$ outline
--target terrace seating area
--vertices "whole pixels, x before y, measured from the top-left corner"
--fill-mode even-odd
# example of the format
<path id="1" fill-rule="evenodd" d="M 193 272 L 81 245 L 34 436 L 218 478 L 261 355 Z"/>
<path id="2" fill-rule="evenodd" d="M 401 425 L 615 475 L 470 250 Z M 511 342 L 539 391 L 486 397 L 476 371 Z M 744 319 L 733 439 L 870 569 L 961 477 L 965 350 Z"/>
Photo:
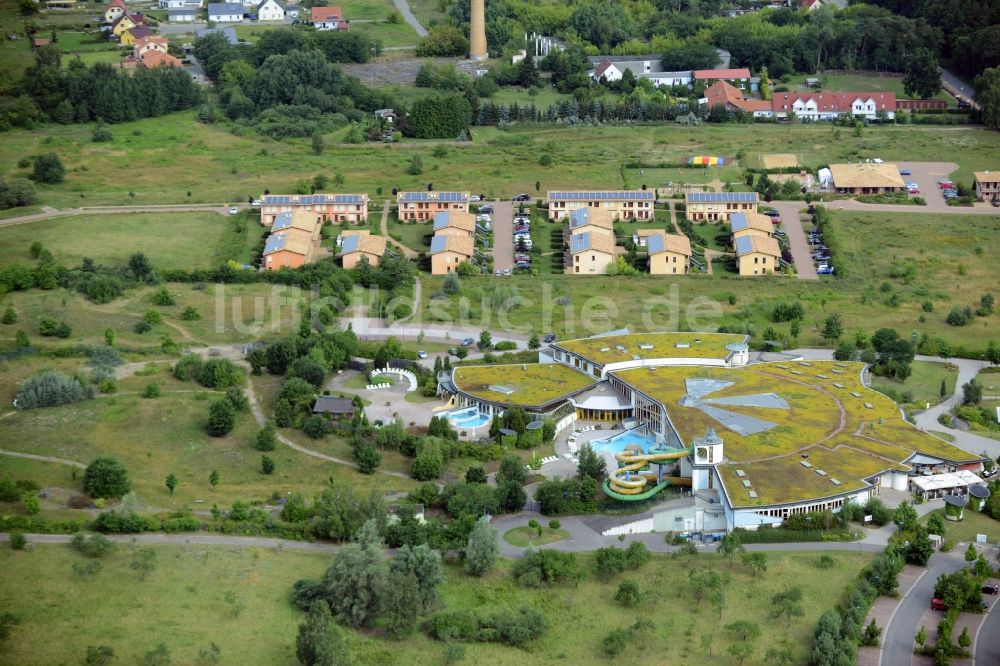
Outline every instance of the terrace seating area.
<path id="1" fill-rule="evenodd" d="M 408 370 L 397 368 L 386 367 L 388 368 L 378 369 L 372 372 L 373 375 L 386 374 L 393 374 L 407 379 L 409 387 L 407 388 L 407 392 L 412 392 L 416 390 L 418 386 L 418 382 L 414 373 Z M 391 384 L 375 384 L 367 387 L 370 391 L 391 386 Z"/>

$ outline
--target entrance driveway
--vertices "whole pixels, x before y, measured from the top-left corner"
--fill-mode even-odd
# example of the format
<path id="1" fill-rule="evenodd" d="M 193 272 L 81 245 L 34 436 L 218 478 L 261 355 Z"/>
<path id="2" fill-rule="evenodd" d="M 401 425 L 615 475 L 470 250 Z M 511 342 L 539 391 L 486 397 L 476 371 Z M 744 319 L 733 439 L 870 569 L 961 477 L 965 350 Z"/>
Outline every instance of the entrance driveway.
<path id="1" fill-rule="evenodd" d="M 958 169 L 958 165 L 954 163 L 920 162 L 900 162 L 896 165 L 902 170 L 911 170 L 911 176 L 902 176 L 904 182 L 914 182 L 918 184 L 922 196 L 928 204 L 922 207 L 914 207 L 924 210 L 938 212 L 948 212 L 956 210 L 948 206 L 942 194 L 937 181 L 948 176 Z"/>

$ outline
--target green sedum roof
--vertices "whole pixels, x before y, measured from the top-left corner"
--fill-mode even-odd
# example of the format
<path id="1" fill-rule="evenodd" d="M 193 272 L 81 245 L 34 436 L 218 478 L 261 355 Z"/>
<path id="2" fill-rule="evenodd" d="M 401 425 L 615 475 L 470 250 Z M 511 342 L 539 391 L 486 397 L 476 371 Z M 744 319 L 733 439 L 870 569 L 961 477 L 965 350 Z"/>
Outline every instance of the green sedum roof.
<path id="1" fill-rule="evenodd" d="M 645 359 L 680 358 L 715 359 L 724 360 L 731 353 L 725 345 L 743 343 L 747 336 L 734 334 L 672 332 L 640 333 L 594 337 L 553 343 L 554 346 L 579 355 L 599 365 L 633 360 L 635 356 Z M 640 346 L 652 345 L 652 349 L 645 349 Z M 618 345 L 624 347 L 624 351 L 617 349 Z"/>
<path id="2" fill-rule="evenodd" d="M 595 384 L 596 379 L 566 366 L 554 363 L 536 363 L 532 364 L 500 365 L 458 366 L 453 370 L 453 382 L 459 390 L 476 398 L 509 406 L 535 407 L 540 408 L 558 400 L 564 399 Z"/>

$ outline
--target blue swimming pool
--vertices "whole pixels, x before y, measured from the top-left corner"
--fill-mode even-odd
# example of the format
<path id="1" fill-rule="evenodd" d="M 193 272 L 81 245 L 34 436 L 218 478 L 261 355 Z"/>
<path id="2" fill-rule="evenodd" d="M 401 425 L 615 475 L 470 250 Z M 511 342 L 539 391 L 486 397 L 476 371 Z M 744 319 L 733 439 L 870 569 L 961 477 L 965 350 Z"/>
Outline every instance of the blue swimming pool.
<path id="1" fill-rule="evenodd" d="M 486 425 L 490 422 L 490 418 L 487 414 L 480 413 L 476 407 L 467 408 L 452 411 L 445 414 L 452 425 L 457 428 L 474 428 Z"/>
<path id="2" fill-rule="evenodd" d="M 608 439 L 592 440 L 590 443 L 594 451 L 600 454 L 607 453 L 614 454 L 621 453 L 628 445 L 639 445 L 645 453 L 656 445 L 656 437 L 637 429 L 627 431 Z"/>

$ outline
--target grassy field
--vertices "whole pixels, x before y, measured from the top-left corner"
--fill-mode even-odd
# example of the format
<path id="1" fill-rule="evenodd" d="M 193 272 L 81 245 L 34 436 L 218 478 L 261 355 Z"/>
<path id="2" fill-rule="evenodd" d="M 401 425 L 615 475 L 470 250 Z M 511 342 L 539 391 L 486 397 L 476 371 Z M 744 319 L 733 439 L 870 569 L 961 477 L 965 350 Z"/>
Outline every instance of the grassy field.
<path id="1" fill-rule="evenodd" d="M 503 538 L 509 544 L 520 547 L 535 546 L 539 546 L 560 541 L 569 537 L 570 533 L 561 529 L 556 529 L 543 525 L 541 535 L 539 535 L 536 529 L 528 526 L 511 529 L 504 533 Z"/>
<path id="2" fill-rule="evenodd" d="M 983 513 L 975 512 L 965 509 L 963 521 L 955 522 L 944 520 L 947 532 L 946 538 L 956 543 L 962 542 L 966 543 L 975 542 L 977 534 L 986 534 L 989 543 L 1000 543 L 1000 522 Z M 920 519 L 925 525 L 931 514 L 927 514 Z M 930 513 L 936 513 L 945 518 L 943 508 Z"/>
<path id="3" fill-rule="evenodd" d="M 395 7 L 392 0 L 347 0 L 339 5 L 342 8 L 344 17 L 352 22 L 351 28 L 352 30 L 364 24 L 352 23 L 357 20 L 372 20 L 376 19 L 381 20 L 387 18 L 389 14 L 395 11 Z"/>
<path id="4" fill-rule="evenodd" d="M 444 20 L 447 14 L 442 10 L 440 0 L 413 0 L 408 3 L 412 13 L 425 28 L 429 28 Z"/>
<path id="5" fill-rule="evenodd" d="M 44 545 L 31 552 L 15 552 L 7 548 L 0 549 L 0 561 L 7 573 L 0 582 L 0 594 L 9 601 L 4 606 L 21 617 L 21 622 L 4 644 L 5 659 L 23 663 L 82 663 L 88 645 L 106 644 L 114 648 L 119 663 L 136 663 L 161 642 L 167 643 L 174 664 L 197 664 L 199 652 L 214 643 L 221 649 L 222 663 L 296 664 L 294 640 L 300 614 L 288 601 L 288 590 L 299 577 L 320 575 L 328 562 L 328 556 L 288 551 L 177 546 L 156 546 L 156 570 L 142 582 L 129 567 L 133 551 L 124 545 L 102 561 L 102 571 L 88 578 L 73 574 L 71 566 L 86 559 L 67 546 Z M 239 618 L 232 609 L 238 604 L 244 608 Z M 65 640 L 48 640 L 53 635 L 61 635 Z"/>
<path id="6" fill-rule="evenodd" d="M 415 46 L 420 43 L 420 38 L 409 24 L 402 20 L 398 23 L 390 23 L 386 21 L 380 21 L 372 23 L 352 23 L 351 30 L 361 32 L 367 35 L 371 38 L 382 42 L 383 47 L 390 47 Z"/>
<path id="7" fill-rule="evenodd" d="M 229 504 L 235 498 L 266 499 L 274 492 L 300 491 L 310 493 L 320 490 L 337 466 L 282 447 L 271 454 L 277 464 L 275 474 L 268 476 L 260 472 L 260 453 L 252 447 L 258 427 L 249 414 L 240 415 L 235 431 L 223 438 L 212 438 L 203 431 L 210 401 L 219 395 L 202 389 L 193 383 L 179 383 L 164 372 L 151 377 L 136 377 L 119 383 L 119 394 L 89 400 L 69 406 L 20 412 L 0 421 L 0 439 L 9 450 L 66 458 L 87 464 L 100 454 L 113 453 L 128 467 L 135 492 L 144 506 L 176 509 L 194 502 Z M 160 384 L 163 396 L 154 400 L 140 398 L 139 391 L 152 380 Z M 176 474 L 180 482 L 172 497 L 163 482 L 168 473 Z M 222 479 L 214 492 L 208 481 L 208 474 L 213 468 L 219 470 Z M 0 469 L 7 464 L 3 458 Z"/>
<path id="8" fill-rule="evenodd" d="M 55 44 L 61 52 L 65 54 L 72 53 L 113 50 L 117 53 L 120 49 L 119 45 L 111 43 L 102 35 L 99 41 L 95 41 L 95 33 L 65 31 L 57 33 L 57 40 Z"/>
<path id="9" fill-rule="evenodd" d="M 240 216 L 242 231 L 237 229 L 238 222 L 214 212 L 185 213 L 93 214 L 74 216 L 11 226 L 0 231 L 0 269 L 14 263 L 29 264 L 28 248 L 36 240 L 52 252 L 57 262 L 66 266 L 77 266 L 84 257 L 90 257 L 100 264 L 125 265 L 132 253 L 143 252 L 156 267 L 164 269 L 199 269 L 217 267 L 228 254 L 242 263 L 251 260 L 251 249 L 258 241 L 261 231 L 259 220 L 254 220 L 246 213 Z"/>
<path id="10" fill-rule="evenodd" d="M 47 291 L 39 290 L 11 293 L 3 301 L 12 305 L 19 320 L 15 325 L 0 325 L 0 342 L 12 343 L 18 330 L 24 330 L 33 344 L 43 347 L 64 343 L 56 338 L 38 337 L 38 321 L 45 316 L 67 321 L 73 328 L 71 343 L 102 343 L 105 330 L 114 329 L 119 344 L 142 348 L 159 347 L 166 335 L 179 344 L 193 346 L 240 342 L 276 337 L 289 333 L 299 323 L 306 294 L 297 288 L 265 284 L 233 285 L 212 285 L 206 288 L 193 284 L 164 284 L 175 300 L 175 306 L 153 306 L 149 297 L 156 288 L 148 287 L 130 291 L 125 297 L 104 305 L 96 305 L 77 293 L 61 289 Z M 132 328 L 149 309 L 161 313 L 163 321 L 146 334 L 137 334 Z M 193 307 L 202 318 L 195 321 L 182 321 L 179 316 L 188 307 Z"/>
<path id="11" fill-rule="evenodd" d="M 91 126 L 51 126 L 30 132 L 18 130 L 8 133 L 0 150 L 0 175 L 24 175 L 15 165 L 22 156 L 50 150 L 60 154 L 68 170 L 65 184 L 38 186 L 41 202 L 55 206 L 107 204 L 243 201 L 267 188 L 274 192 L 293 190 L 297 180 L 320 173 L 345 175 L 344 191 L 365 191 L 374 196 L 376 188 L 422 189 L 430 181 L 436 189 L 471 188 L 496 196 L 534 190 L 534 181 L 540 181 L 542 191 L 552 188 L 621 187 L 620 163 L 641 160 L 646 163 L 675 162 L 692 154 L 795 153 L 807 167 L 876 154 L 887 160 L 953 160 L 961 165 L 955 176 L 968 180 L 973 170 L 995 168 L 995 156 L 1000 150 L 1000 134 L 972 128 L 892 127 L 865 129 L 861 138 L 844 131 L 837 139 L 829 127 L 805 124 L 798 126 L 755 126 L 751 133 L 741 126 L 677 127 L 669 125 L 593 128 L 526 128 L 506 131 L 495 128 L 474 128 L 472 144 L 456 144 L 446 158 L 432 158 L 423 143 L 408 141 L 375 149 L 338 143 L 342 131 L 328 137 L 324 155 L 312 155 L 309 139 L 272 140 L 253 136 L 233 136 L 226 121 L 211 125 L 196 123 L 192 111 L 115 126 L 116 142 L 98 145 L 90 141 Z M 416 177 L 406 174 L 408 159 L 415 150 L 424 157 L 424 173 Z M 539 165 L 537 156 L 550 153 L 559 169 Z"/>
<path id="12" fill-rule="evenodd" d="M 122 662 L 133 661 L 163 641 L 171 652 L 174 663 L 196 663 L 198 652 L 213 642 L 219 646 L 223 663 L 294 664 L 295 628 L 303 616 L 288 603 L 288 590 L 299 577 L 319 577 L 329 560 L 328 556 L 282 551 L 240 550 L 218 547 L 156 547 L 156 570 L 143 582 L 129 569 L 130 549 L 124 546 L 103 561 L 103 571 L 85 579 L 71 573 L 71 565 L 83 559 L 65 546 L 38 546 L 32 553 L 0 549 L 0 562 L 6 574 L 0 581 L 0 590 L 11 603 L 7 608 L 23 618 L 6 643 L 8 658 L 18 663 L 68 663 L 78 661 L 91 643 L 112 645 Z M 759 620 L 764 635 L 753 644 L 752 660 L 760 660 L 766 647 L 787 642 L 798 662 L 804 661 L 816 620 L 838 597 L 871 555 L 833 552 L 834 568 L 821 570 L 815 567 L 816 554 L 769 553 L 769 571 L 756 578 L 736 565 L 721 614 L 706 601 L 697 606 L 688 595 L 687 571 L 698 566 L 726 566 L 713 554 L 690 561 L 658 557 L 631 577 L 639 583 L 645 597 L 640 607 L 628 610 L 611 601 L 618 582 L 600 583 L 592 576 L 577 586 L 559 586 L 540 591 L 518 587 L 510 580 L 508 562 L 486 579 L 472 579 L 450 566 L 439 594 L 445 609 L 485 607 L 484 611 L 528 605 L 546 614 L 550 627 L 540 639 L 522 650 L 480 643 L 467 644 L 465 663 L 520 664 L 556 663 L 594 663 L 602 659 L 601 640 L 610 629 L 629 627 L 639 616 L 652 620 L 656 629 L 628 646 L 622 657 L 670 654 L 670 663 L 682 666 L 717 662 L 736 639 L 721 627 L 736 620 L 760 618 L 772 595 L 793 584 L 802 587 L 805 615 L 790 623 Z M 346 646 L 359 666 L 382 664 L 436 665 L 443 662 L 443 644 L 417 633 L 403 642 L 390 641 L 378 630 L 364 633 L 344 630 Z M 244 608 L 237 618 L 234 605 Z M 58 634 L 59 641 L 44 638 Z"/>
<path id="13" fill-rule="evenodd" d="M 912 375 L 903 382 L 889 378 L 872 376 L 872 384 L 873 388 L 888 388 L 900 394 L 910 392 L 913 396 L 913 402 L 918 403 L 929 402 L 933 404 L 941 400 L 940 390 L 942 379 L 945 383 L 947 395 L 951 394 L 956 390 L 957 368 L 940 363 L 921 361 L 914 361 L 911 365 Z"/>

